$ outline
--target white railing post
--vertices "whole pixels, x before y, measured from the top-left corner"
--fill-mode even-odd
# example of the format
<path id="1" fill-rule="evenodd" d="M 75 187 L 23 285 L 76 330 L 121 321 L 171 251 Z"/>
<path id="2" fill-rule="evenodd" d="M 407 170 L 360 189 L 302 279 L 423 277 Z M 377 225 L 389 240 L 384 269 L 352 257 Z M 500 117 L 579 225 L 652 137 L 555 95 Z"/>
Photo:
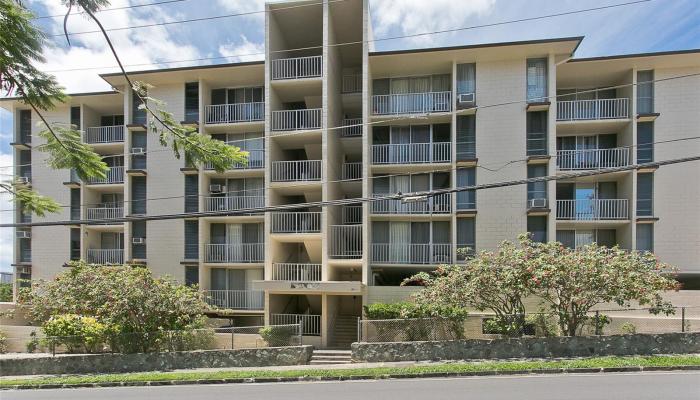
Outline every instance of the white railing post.
<path id="1" fill-rule="evenodd" d="M 563 121 L 588 120 L 617 119 L 625 119 L 629 118 L 629 98 L 616 98 L 612 99 L 580 100 L 557 101 L 557 121 Z"/>

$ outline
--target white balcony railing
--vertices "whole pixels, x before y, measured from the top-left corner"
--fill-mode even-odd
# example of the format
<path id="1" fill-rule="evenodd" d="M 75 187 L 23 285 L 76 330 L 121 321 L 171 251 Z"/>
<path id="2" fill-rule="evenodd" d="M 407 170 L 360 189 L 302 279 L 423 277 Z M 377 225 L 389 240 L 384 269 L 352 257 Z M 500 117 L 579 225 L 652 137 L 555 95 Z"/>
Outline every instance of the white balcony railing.
<path id="1" fill-rule="evenodd" d="M 90 144 L 99 144 L 119 142 L 124 142 L 124 125 L 116 125 L 113 126 L 88 127 L 84 133 L 84 142 Z"/>
<path id="2" fill-rule="evenodd" d="M 272 176 L 271 178 L 273 182 L 308 181 L 317 181 L 321 179 L 321 160 L 300 160 L 296 161 L 276 161 L 272 162 Z"/>
<path id="3" fill-rule="evenodd" d="M 228 211 L 253 208 L 265 207 L 265 196 L 221 196 L 219 197 L 209 197 L 205 198 L 205 211 Z"/>
<path id="4" fill-rule="evenodd" d="M 272 280 L 279 281 L 305 281 L 310 282 L 321 281 L 321 264 L 297 263 L 273 263 L 272 276 Z"/>
<path id="5" fill-rule="evenodd" d="M 242 148 L 240 149 L 249 153 L 248 157 L 248 161 L 246 164 L 240 163 L 236 163 L 232 166 L 231 170 L 244 169 L 260 169 L 265 167 L 265 149 L 248 149 Z M 206 163 L 204 167 L 206 171 L 207 170 L 214 170 L 212 163 Z"/>
<path id="6" fill-rule="evenodd" d="M 271 117 L 272 126 L 271 127 L 272 131 L 287 131 L 304 130 L 321 129 L 321 108 L 315 108 L 313 109 L 287 110 L 273 111 Z"/>
<path id="7" fill-rule="evenodd" d="M 452 256 L 452 244 L 421 244 L 399 243 L 372 243 L 372 262 L 384 264 L 437 264 L 450 263 Z"/>
<path id="8" fill-rule="evenodd" d="M 557 121 L 563 121 L 586 120 L 625 119 L 629 116 L 629 98 L 616 98 L 612 99 L 584 100 L 557 101 Z"/>
<path id="9" fill-rule="evenodd" d="M 342 208 L 342 222 L 344 225 L 355 224 L 362 224 L 362 205 L 343 205 Z"/>
<path id="10" fill-rule="evenodd" d="M 311 56 L 291 58 L 275 59 L 271 61 L 271 71 L 273 80 L 293 79 L 317 77 L 322 76 L 322 56 L 318 55 L 319 56 Z"/>
<path id="11" fill-rule="evenodd" d="M 377 115 L 409 114 L 418 113 L 447 112 L 451 111 L 451 91 L 411 93 L 402 94 L 372 95 L 372 114 Z"/>
<path id="12" fill-rule="evenodd" d="M 372 146 L 372 164 L 396 164 L 419 163 L 446 163 L 451 161 L 451 142 L 437 142 L 433 143 L 419 143 L 397 144 L 381 144 Z"/>
<path id="13" fill-rule="evenodd" d="M 452 198 L 450 193 L 444 193 L 430 197 L 425 201 L 407 203 L 399 199 L 389 199 L 374 201 L 372 203 L 372 214 L 433 214 L 450 213 L 452 209 Z"/>
<path id="14" fill-rule="evenodd" d="M 362 258 L 362 231 L 363 225 L 330 225 L 330 233 L 329 256 L 332 258 L 353 259 Z"/>
<path id="15" fill-rule="evenodd" d="M 342 78 L 342 93 L 362 93 L 362 74 L 345 74 Z"/>
<path id="16" fill-rule="evenodd" d="M 349 163 L 343 163 L 342 176 L 342 180 L 356 180 L 358 181 L 362 179 L 362 162 L 353 162 Z"/>
<path id="17" fill-rule="evenodd" d="M 562 220 L 623 220 L 628 219 L 628 199 L 583 199 L 581 200 L 557 200 L 557 219 Z"/>
<path id="18" fill-rule="evenodd" d="M 270 314 L 270 325 L 285 325 L 302 324 L 302 334 L 309 336 L 320 336 L 321 332 L 321 315 L 305 314 Z"/>
<path id="19" fill-rule="evenodd" d="M 205 106 L 205 124 L 211 124 L 237 123 L 246 122 L 264 121 L 265 111 L 264 102 L 252 102 L 250 103 L 239 103 L 229 104 L 209 105 Z"/>
<path id="20" fill-rule="evenodd" d="M 124 264 L 124 253 L 123 249 L 87 249 L 87 262 L 93 264 Z"/>
<path id="21" fill-rule="evenodd" d="M 86 208 L 86 219 L 109 219 L 122 218 L 124 214 L 124 210 L 123 207 L 97 207 L 93 208 Z"/>
<path id="22" fill-rule="evenodd" d="M 236 243 L 232 244 L 205 244 L 205 262 L 212 263 L 259 263 L 264 262 L 264 243 Z"/>
<path id="23" fill-rule="evenodd" d="M 271 233 L 316 233 L 320 232 L 321 220 L 321 212 L 289 212 L 282 211 L 271 213 L 272 222 Z"/>
<path id="24" fill-rule="evenodd" d="M 98 177 L 89 178 L 87 182 L 89 184 L 109 184 L 124 183 L 124 174 L 125 168 L 122 166 L 118 166 L 116 167 L 109 167 L 109 169 L 106 173 L 106 178 L 96 178 Z"/>
<path id="25" fill-rule="evenodd" d="M 207 290 L 203 292 L 205 300 L 209 305 L 225 309 L 248 310 L 264 310 L 264 291 L 260 290 Z"/>
<path id="26" fill-rule="evenodd" d="M 353 137 L 362 136 L 362 125 L 363 121 L 362 118 L 352 118 L 350 119 L 343 119 L 342 124 L 343 128 L 341 130 L 341 137 Z"/>
<path id="27" fill-rule="evenodd" d="M 608 149 L 572 150 L 561 150 L 557 151 L 557 167 L 562 170 L 584 170 L 609 168 L 625 166 L 629 165 L 629 156 L 630 152 L 628 148 L 610 148 Z"/>

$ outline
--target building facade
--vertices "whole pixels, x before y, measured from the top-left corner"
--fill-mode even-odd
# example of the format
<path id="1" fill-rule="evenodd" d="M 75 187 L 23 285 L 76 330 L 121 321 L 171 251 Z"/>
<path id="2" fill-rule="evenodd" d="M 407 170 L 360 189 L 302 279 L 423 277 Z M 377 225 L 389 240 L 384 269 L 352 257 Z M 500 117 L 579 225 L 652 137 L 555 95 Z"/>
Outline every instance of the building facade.
<path id="1" fill-rule="evenodd" d="M 130 78 L 152 84 L 149 95 L 164 101 L 177 120 L 250 153 L 248 163 L 219 174 L 207 165 L 194 167 L 159 144 L 157 135 L 147 132 L 148 118 L 119 73 L 101 76 L 118 91 L 72 95 L 70 102 L 46 114 L 49 121 L 75 124 L 111 168 L 105 179 L 81 182 L 68 170 L 53 170 L 45 165 L 46 154 L 35 149 L 40 144 L 38 118 L 27 106 L 13 99 L 0 103 L 13 113 L 16 172 L 23 183 L 65 205 L 59 213 L 40 218 L 17 211 L 16 222 L 73 220 L 253 209 L 249 213 L 151 221 L 23 228 L 16 229 L 14 270 L 18 279 L 48 279 L 59 273 L 68 260 L 85 258 L 88 262 L 145 264 L 158 275 L 169 275 L 186 284 L 198 284 L 210 302 L 239 325 L 302 323 L 311 343 L 329 347 L 344 345 L 355 339 L 355 324 L 364 304 L 404 299 L 416 289 L 399 285 L 412 274 L 462 260 L 469 251 L 488 250 L 527 231 L 540 241 L 556 240 L 573 247 L 593 242 L 655 252 L 659 258 L 678 267 L 684 280 L 700 276 L 700 162 L 434 196 L 419 202 L 389 200 L 318 207 L 310 203 L 492 183 L 700 155 L 700 141 L 673 141 L 697 135 L 700 102 L 700 63 L 700 51 L 573 59 L 581 37 L 455 47 L 377 52 L 373 50 L 367 0 L 337 1 L 266 5 L 266 61 L 133 72 Z M 263 213 L 255 208 L 297 204 L 305 206 Z"/>

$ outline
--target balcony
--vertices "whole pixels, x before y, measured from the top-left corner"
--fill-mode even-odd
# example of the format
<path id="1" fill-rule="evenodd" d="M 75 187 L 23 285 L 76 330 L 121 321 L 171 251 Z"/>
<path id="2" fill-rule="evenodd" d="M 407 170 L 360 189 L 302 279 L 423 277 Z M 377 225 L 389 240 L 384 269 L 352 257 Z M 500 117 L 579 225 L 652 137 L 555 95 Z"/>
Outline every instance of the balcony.
<path id="1" fill-rule="evenodd" d="M 351 162 L 349 163 L 343 163 L 342 176 L 342 180 L 362 180 L 362 162 Z"/>
<path id="2" fill-rule="evenodd" d="M 309 130 L 316 130 L 321 128 L 321 108 L 316 108 L 314 109 L 287 110 L 273 111 L 271 117 L 271 130 L 277 132 L 286 131 Z"/>
<path id="3" fill-rule="evenodd" d="M 265 196 L 221 196 L 219 197 L 209 197 L 205 198 L 205 211 L 231 211 L 243 209 L 256 208 L 265 207 Z"/>
<path id="4" fill-rule="evenodd" d="M 450 193 L 444 193 L 429 197 L 426 201 L 406 203 L 399 199 L 389 199 L 374 201 L 372 203 L 372 214 L 449 214 L 452 209 L 451 204 L 452 202 Z"/>
<path id="5" fill-rule="evenodd" d="M 362 223 L 362 205 L 345 205 L 341 206 L 342 210 L 342 221 L 343 225 L 360 224 Z"/>
<path id="6" fill-rule="evenodd" d="M 245 310 L 264 310 L 264 291 L 258 290 L 204 290 L 203 294 L 206 302 L 211 306 L 224 309 Z"/>
<path id="7" fill-rule="evenodd" d="M 625 98 L 616 98 L 612 99 L 583 100 L 557 101 L 557 121 L 572 121 L 595 120 L 618 119 L 625 119 L 629 118 L 629 99 Z"/>
<path id="8" fill-rule="evenodd" d="M 629 165 L 629 155 L 630 153 L 628 148 L 611 148 L 607 149 L 573 150 L 557 150 L 557 167 L 561 170 L 592 170 L 626 166 Z"/>
<path id="9" fill-rule="evenodd" d="M 357 259 L 362 258 L 363 253 L 362 238 L 362 225 L 357 224 L 353 225 L 330 225 L 329 257 L 336 259 Z"/>
<path id="10" fill-rule="evenodd" d="M 361 93 L 362 91 L 362 74 L 346 74 L 342 76 L 342 94 Z"/>
<path id="11" fill-rule="evenodd" d="M 87 262 L 93 264 L 124 264 L 124 249 L 87 249 Z"/>
<path id="12" fill-rule="evenodd" d="M 363 122 L 362 118 L 352 118 L 350 119 L 343 119 L 342 124 L 343 128 L 340 131 L 342 137 L 358 137 L 362 136 L 362 126 Z"/>
<path id="13" fill-rule="evenodd" d="M 380 264 L 415 264 L 419 265 L 434 264 L 441 264 L 450 263 L 452 258 L 452 244 L 446 244 L 426 243 L 422 244 L 404 243 L 373 243 L 371 256 L 372 262 Z"/>
<path id="14" fill-rule="evenodd" d="M 261 149 L 246 149 L 242 148 L 240 149 L 249 153 L 249 154 L 247 163 L 237 163 L 233 164 L 230 170 L 251 169 L 260 169 L 264 168 L 265 164 L 265 150 Z M 214 170 L 213 164 L 207 162 L 204 166 L 204 170 Z"/>
<path id="15" fill-rule="evenodd" d="M 320 336 L 321 332 L 321 315 L 303 314 L 270 314 L 270 325 L 292 325 L 301 324 L 302 328 L 302 334 L 309 336 Z"/>
<path id="16" fill-rule="evenodd" d="M 321 177 L 321 160 L 297 160 L 295 161 L 276 161 L 272 162 L 271 180 L 275 182 L 312 181 L 320 181 Z"/>
<path id="17" fill-rule="evenodd" d="M 123 207 L 96 207 L 94 208 L 86 208 L 85 213 L 86 219 L 93 220 L 98 220 L 111 219 L 122 218 L 124 214 L 124 210 Z M 79 213 L 78 218 L 79 220 Z"/>
<path id="18" fill-rule="evenodd" d="M 447 163 L 451 162 L 451 142 L 437 142 L 433 143 L 419 143 L 397 144 L 380 144 L 372 146 L 372 164 L 411 164 L 434 163 Z"/>
<path id="19" fill-rule="evenodd" d="M 272 280 L 279 281 L 297 281 L 314 282 L 321 281 L 321 264 L 297 263 L 274 263 L 272 271 Z"/>
<path id="20" fill-rule="evenodd" d="M 451 91 L 411 93 L 402 94 L 372 95 L 372 114 L 380 116 L 385 115 L 417 114 L 423 113 L 450 112 L 452 108 L 451 95 Z"/>
<path id="21" fill-rule="evenodd" d="M 581 200 L 557 200 L 557 220 L 591 221 L 592 220 L 624 220 L 628 219 L 628 199 L 583 199 Z"/>
<path id="22" fill-rule="evenodd" d="M 205 262 L 210 263 L 260 263 L 264 262 L 264 243 L 237 243 L 233 244 L 205 244 Z"/>
<path id="23" fill-rule="evenodd" d="M 249 103 L 243 103 L 208 105 L 205 108 L 205 124 L 225 124 L 251 122 L 264 121 L 265 113 L 265 107 L 264 102 L 253 102 Z"/>
<path id="24" fill-rule="evenodd" d="M 125 168 L 122 166 L 117 166 L 115 167 L 109 167 L 109 170 L 106 172 L 106 176 L 103 178 L 93 177 L 88 179 L 87 184 L 120 184 L 124 182 L 124 174 Z"/>
<path id="25" fill-rule="evenodd" d="M 311 56 L 291 58 L 277 59 L 272 60 L 271 67 L 272 80 L 285 80 L 290 79 L 313 78 L 322 76 L 322 56 L 319 55 L 315 56 Z"/>
<path id="26" fill-rule="evenodd" d="M 113 126 L 88 127 L 84 133 L 83 139 L 86 144 L 100 144 L 122 142 L 124 141 L 124 133 L 125 127 L 122 125 L 117 125 Z"/>
<path id="27" fill-rule="evenodd" d="M 272 222 L 271 233 L 280 233 L 284 234 L 291 233 L 320 233 L 321 219 L 321 212 L 272 212 L 271 214 Z"/>

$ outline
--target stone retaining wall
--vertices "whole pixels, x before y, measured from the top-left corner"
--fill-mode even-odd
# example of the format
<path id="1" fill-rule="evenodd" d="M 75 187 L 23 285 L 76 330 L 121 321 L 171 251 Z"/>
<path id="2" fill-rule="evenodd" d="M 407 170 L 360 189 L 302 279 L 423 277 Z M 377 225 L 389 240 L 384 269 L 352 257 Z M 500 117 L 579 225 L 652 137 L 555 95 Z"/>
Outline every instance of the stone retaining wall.
<path id="1" fill-rule="evenodd" d="M 225 350 L 212 350 L 160 353 L 120 354 L 60 355 L 53 357 L 12 358 L 8 357 L 0 358 L 0 376 L 51 374 L 98 373 L 118 373 L 200 368 L 253 367 L 295 365 L 308 364 L 312 356 L 313 346 L 296 346 L 289 347 Z"/>
<path id="2" fill-rule="evenodd" d="M 406 361 L 450 360 L 532 358 L 642 355 L 663 354 L 679 354 L 700 353 L 700 332 L 694 333 L 643 334 L 600 336 L 538 338 L 532 337 L 508 339 L 474 339 L 446 341 L 400 342 L 372 343 L 352 343 L 352 359 L 356 362 L 383 362 Z"/>

